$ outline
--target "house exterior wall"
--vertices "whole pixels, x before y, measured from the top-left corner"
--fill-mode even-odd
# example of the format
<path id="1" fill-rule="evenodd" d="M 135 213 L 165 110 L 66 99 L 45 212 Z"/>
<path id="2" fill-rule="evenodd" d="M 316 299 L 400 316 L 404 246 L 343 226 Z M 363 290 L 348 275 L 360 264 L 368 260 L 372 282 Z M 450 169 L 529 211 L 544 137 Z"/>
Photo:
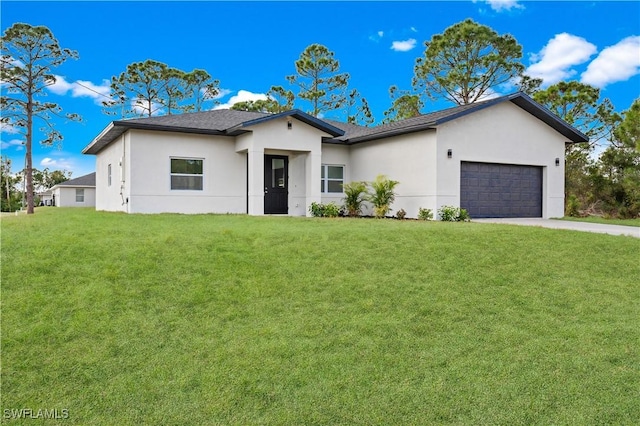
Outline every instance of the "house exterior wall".
<path id="1" fill-rule="evenodd" d="M 129 156 L 128 149 L 130 147 L 129 138 L 129 134 L 125 133 L 100 152 L 96 157 L 96 188 L 99 188 L 96 194 L 96 209 L 108 211 L 127 211 L 128 206 L 127 201 L 130 192 L 128 160 Z M 108 169 L 110 164 L 111 166 L 111 185 L 109 185 L 108 178 Z"/>
<path id="2" fill-rule="evenodd" d="M 325 165 L 344 166 L 344 173 L 343 178 L 345 184 L 351 182 L 352 168 L 350 160 L 350 150 L 348 146 L 342 145 L 324 143 L 322 147 L 321 165 Z M 340 206 L 344 203 L 344 193 L 321 193 L 321 202 L 326 204 L 327 203 L 334 202 Z"/>
<path id="3" fill-rule="evenodd" d="M 235 152 L 235 138 L 217 136 L 138 130 L 127 131 L 130 139 L 129 160 L 126 165 L 130 190 L 129 195 L 128 211 L 134 213 L 160 213 L 164 212 L 187 213 L 246 213 L 246 155 Z M 171 158 L 203 159 L 203 190 L 171 190 Z"/>
<path id="4" fill-rule="evenodd" d="M 55 203 L 57 207 L 95 207 L 96 203 L 96 189 L 93 187 L 69 187 L 59 186 L 53 189 L 53 194 L 55 197 Z M 84 191 L 84 202 L 76 202 L 76 188 L 82 188 Z"/>
<path id="5" fill-rule="evenodd" d="M 436 148 L 436 135 L 434 130 L 427 130 L 354 145 L 351 146 L 350 158 L 351 168 L 350 181 L 372 181 L 380 174 L 384 174 L 390 179 L 398 181 L 395 201 L 392 205 L 392 214 L 401 209 L 405 210 L 408 217 L 417 218 L 419 207 L 435 209 L 436 203 L 436 164 L 435 160 Z M 364 214 L 372 214 L 372 209 L 368 206 Z"/>
<path id="6" fill-rule="evenodd" d="M 437 203 L 436 208 L 446 205 L 460 206 L 460 163 L 465 161 L 541 166 L 543 170 L 543 218 L 562 217 L 564 213 L 564 155 L 566 138 L 544 123 L 510 102 L 504 102 L 444 124 L 437 128 Z M 447 158 L 447 150 L 452 149 L 452 159 Z M 560 165 L 555 167 L 555 158 L 560 158 Z"/>

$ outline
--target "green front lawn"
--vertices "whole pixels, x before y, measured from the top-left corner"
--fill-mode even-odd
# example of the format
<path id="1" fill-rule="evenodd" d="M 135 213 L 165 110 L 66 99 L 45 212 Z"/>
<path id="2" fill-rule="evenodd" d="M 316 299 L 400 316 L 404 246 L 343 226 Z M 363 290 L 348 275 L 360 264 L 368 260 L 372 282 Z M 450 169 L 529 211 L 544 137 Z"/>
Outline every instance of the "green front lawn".
<path id="1" fill-rule="evenodd" d="M 640 227 L 640 218 L 636 219 L 607 219 L 602 217 L 594 216 L 590 216 L 588 217 L 568 217 L 558 218 L 558 220 L 572 221 L 585 222 L 607 224 Z"/>
<path id="2" fill-rule="evenodd" d="M 354 219 L 320 219 L 210 215 L 124 215 L 81 209 L 45 208 L 34 215 L 2 218 L 2 416 L 12 409 L 67 409 L 69 418 L 57 422 L 67 425 L 436 424 L 636 424 L 640 418 L 640 261 L 640 239 L 551 229 L 486 224 Z"/>

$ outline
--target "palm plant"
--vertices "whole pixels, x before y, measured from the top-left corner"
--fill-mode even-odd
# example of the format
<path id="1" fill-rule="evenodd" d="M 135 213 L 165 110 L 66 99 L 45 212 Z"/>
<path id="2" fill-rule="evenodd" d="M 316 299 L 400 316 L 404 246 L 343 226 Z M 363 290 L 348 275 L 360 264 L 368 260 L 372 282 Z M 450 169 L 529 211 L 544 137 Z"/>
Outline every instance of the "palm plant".
<path id="1" fill-rule="evenodd" d="M 362 208 L 362 204 L 365 200 L 367 187 L 365 182 L 355 181 L 347 184 L 343 184 L 343 191 L 345 195 L 344 200 L 344 205 L 348 215 L 352 217 L 358 216 L 361 212 Z"/>
<path id="2" fill-rule="evenodd" d="M 370 183 L 371 189 L 367 196 L 367 200 L 373 204 L 374 210 L 374 214 L 376 218 L 383 218 L 391 211 L 390 207 L 395 199 L 395 194 L 394 189 L 399 183 L 398 181 L 390 180 L 384 175 L 378 175 L 374 181 Z"/>

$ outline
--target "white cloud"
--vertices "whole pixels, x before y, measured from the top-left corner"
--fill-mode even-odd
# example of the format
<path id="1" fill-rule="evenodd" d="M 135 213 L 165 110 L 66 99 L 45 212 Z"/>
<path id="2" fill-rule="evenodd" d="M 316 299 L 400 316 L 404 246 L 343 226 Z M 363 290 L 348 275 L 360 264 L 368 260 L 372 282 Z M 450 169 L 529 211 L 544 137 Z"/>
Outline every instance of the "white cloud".
<path id="1" fill-rule="evenodd" d="M 640 73 L 640 36 L 630 36 L 613 45 L 606 48 L 588 65 L 587 69 L 581 76 L 581 82 L 601 88 L 611 83 L 628 80 L 631 77 Z"/>
<path id="2" fill-rule="evenodd" d="M 239 90 L 237 94 L 231 97 L 226 103 L 218 105 L 213 108 L 214 110 L 221 109 L 228 109 L 236 103 L 241 102 L 248 101 L 267 100 L 267 95 L 259 93 L 254 93 L 244 90 Z"/>
<path id="3" fill-rule="evenodd" d="M 211 99 L 215 100 L 220 99 L 233 92 L 232 91 L 232 90 L 221 88 L 218 89 L 218 94 L 212 97 Z M 206 88 L 203 88 L 202 90 L 203 94 L 206 90 Z"/>
<path id="4" fill-rule="evenodd" d="M 392 44 L 391 49 L 395 51 L 399 51 L 404 52 L 411 50 L 416 46 L 416 39 L 410 38 L 410 39 L 402 41 L 393 41 Z"/>
<path id="5" fill-rule="evenodd" d="M 143 117 L 148 117 L 149 115 L 148 107 L 148 103 L 141 100 L 133 99 L 130 104 L 133 111 L 137 114 Z M 161 104 L 151 101 L 151 110 L 152 108 L 151 115 L 154 116 L 161 115 L 164 111 Z"/>
<path id="6" fill-rule="evenodd" d="M 384 35 L 384 31 L 378 31 L 377 34 L 381 39 Z"/>
<path id="7" fill-rule="evenodd" d="M 88 97 L 93 99 L 97 105 L 101 105 L 101 102 L 109 98 L 111 90 L 109 80 L 104 79 L 100 85 L 97 85 L 89 81 L 79 80 L 71 83 L 67 82 L 63 76 L 55 75 L 56 81 L 53 85 L 47 87 L 52 92 L 59 95 L 65 95 L 70 91 L 72 97 Z"/>
<path id="8" fill-rule="evenodd" d="M 5 150 L 12 147 L 15 147 L 17 151 L 20 151 L 24 149 L 23 140 L 15 139 L 13 139 L 8 141 L 4 141 L 4 140 L 0 141 L 0 149 Z"/>
<path id="9" fill-rule="evenodd" d="M 583 38 L 566 33 L 562 33 L 554 36 L 539 53 L 530 55 L 530 60 L 534 63 L 528 67 L 525 73 L 534 78 L 542 78 L 544 87 L 569 78 L 577 72 L 572 67 L 588 61 L 591 56 L 597 52 L 597 47 Z"/>
<path id="10" fill-rule="evenodd" d="M 410 27 L 410 31 L 414 32 L 415 33 L 419 32 L 418 31 L 415 27 L 411 26 L 413 27 Z"/>
<path id="11" fill-rule="evenodd" d="M 524 9 L 524 6 L 518 3 L 518 0 L 486 0 L 485 3 L 487 3 L 494 11 L 499 12 L 503 11 L 508 11 L 512 9 Z"/>
<path id="12" fill-rule="evenodd" d="M 56 75 L 55 78 L 55 83 L 49 86 L 48 85 L 48 90 L 58 95 L 64 95 L 73 88 L 73 83 L 68 83 L 64 77 Z"/>
<path id="13" fill-rule="evenodd" d="M 73 170 L 73 162 L 64 158 L 57 159 L 53 159 L 48 157 L 46 157 L 40 161 L 40 165 L 44 167 L 61 170 Z"/>
<path id="14" fill-rule="evenodd" d="M 10 123 L 0 123 L 0 133 L 15 134 L 21 133 L 20 132 L 20 130 L 16 127 L 15 127 L 13 123 L 9 122 Z"/>

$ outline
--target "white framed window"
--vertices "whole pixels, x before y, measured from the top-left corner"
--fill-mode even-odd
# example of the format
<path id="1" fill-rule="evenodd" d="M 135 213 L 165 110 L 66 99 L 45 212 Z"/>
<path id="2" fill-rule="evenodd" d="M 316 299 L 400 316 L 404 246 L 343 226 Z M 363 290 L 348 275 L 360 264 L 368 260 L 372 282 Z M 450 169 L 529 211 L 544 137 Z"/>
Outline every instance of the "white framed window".
<path id="1" fill-rule="evenodd" d="M 112 165 L 110 164 L 108 164 L 108 186 L 110 187 L 112 184 Z"/>
<path id="2" fill-rule="evenodd" d="M 75 192 L 76 194 L 76 202 L 79 203 L 84 203 L 84 188 L 76 188 Z"/>
<path id="3" fill-rule="evenodd" d="M 203 190 L 203 159 L 185 158 L 171 158 L 171 190 Z"/>
<path id="4" fill-rule="evenodd" d="M 344 165 L 331 165 L 323 164 L 321 168 L 321 185 L 322 183 L 321 192 L 324 193 L 343 193 L 343 189 L 342 186 L 344 182 Z"/>

